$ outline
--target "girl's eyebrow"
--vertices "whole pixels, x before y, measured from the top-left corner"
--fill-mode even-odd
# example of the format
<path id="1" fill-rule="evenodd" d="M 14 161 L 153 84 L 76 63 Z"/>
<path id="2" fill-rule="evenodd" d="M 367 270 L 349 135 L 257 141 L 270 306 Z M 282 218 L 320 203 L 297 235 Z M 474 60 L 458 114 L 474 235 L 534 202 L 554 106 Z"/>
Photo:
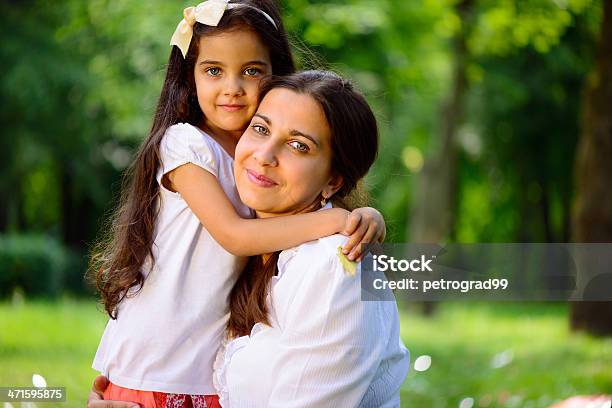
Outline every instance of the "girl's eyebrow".
<path id="1" fill-rule="evenodd" d="M 263 61 L 259 60 L 251 60 L 253 61 L 249 61 L 244 64 L 243 65 L 243 66 L 248 65 L 255 65 L 268 66 L 269 64 Z"/>
<path id="2" fill-rule="evenodd" d="M 316 139 L 315 137 L 309 135 L 297 130 L 294 129 L 289 132 L 290 135 L 295 136 L 300 136 L 308 139 L 311 141 L 319 148 L 320 144 Z M 272 125 L 272 121 L 267 117 L 265 115 L 258 113 L 256 113 L 253 115 L 262 119 L 270 126 Z"/>
<path id="3" fill-rule="evenodd" d="M 199 65 L 217 65 L 224 66 L 223 62 L 214 60 L 204 60 L 199 63 Z M 268 66 L 269 64 L 263 61 L 259 60 L 253 60 L 247 62 L 242 65 L 244 66 L 249 65 L 253 65 Z"/>
<path id="4" fill-rule="evenodd" d="M 224 65 L 221 61 L 209 60 L 204 60 L 200 62 L 199 61 L 199 65 Z"/>

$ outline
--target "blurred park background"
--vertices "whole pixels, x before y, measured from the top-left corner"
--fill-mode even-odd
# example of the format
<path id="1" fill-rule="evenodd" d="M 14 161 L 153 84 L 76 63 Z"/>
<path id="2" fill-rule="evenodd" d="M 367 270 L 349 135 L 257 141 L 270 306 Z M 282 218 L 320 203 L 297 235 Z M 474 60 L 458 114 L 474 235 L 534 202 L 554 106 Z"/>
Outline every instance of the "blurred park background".
<path id="1" fill-rule="evenodd" d="M 375 109 L 381 129 L 380 158 L 366 181 L 375 206 L 382 211 L 388 224 L 388 242 L 612 242 L 612 0 L 285 0 L 281 2 L 286 26 L 294 39 L 300 67 L 329 67 L 353 79 Z M 56 406 L 83 406 L 95 372 L 89 367 L 106 320 L 84 280 L 88 251 L 117 200 L 121 175 L 148 129 L 161 88 L 171 35 L 181 17 L 185 1 L 61 0 L 0 1 L 0 118 L 1 124 L 0 152 L 0 386 L 31 386 L 32 375 L 41 374 L 50 386 L 67 386 L 68 402 Z M 401 304 L 402 336 L 413 357 L 431 356 L 431 366 L 424 371 L 412 370 L 401 389 L 403 407 L 546 407 L 571 395 L 612 393 L 612 307 L 610 303 L 450 303 L 437 305 Z"/>

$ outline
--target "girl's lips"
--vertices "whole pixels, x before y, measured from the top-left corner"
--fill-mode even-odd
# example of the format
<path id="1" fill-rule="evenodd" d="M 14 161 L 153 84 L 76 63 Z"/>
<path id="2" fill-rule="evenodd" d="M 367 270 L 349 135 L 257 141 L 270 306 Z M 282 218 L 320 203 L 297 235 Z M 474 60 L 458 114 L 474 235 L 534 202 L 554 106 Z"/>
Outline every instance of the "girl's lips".
<path id="1" fill-rule="evenodd" d="M 247 105 L 228 104 L 224 104 L 226 105 L 219 105 L 222 109 L 228 112 L 235 112 L 240 110 L 244 108 Z"/>
<path id="2" fill-rule="evenodd" d="M 270 179 L 251 170 L 247 169 L 246 172 L 248 177 L 250 181 L 257 185 L 261 187 L 272 187 L 277 185 L 277 183 Z"/>

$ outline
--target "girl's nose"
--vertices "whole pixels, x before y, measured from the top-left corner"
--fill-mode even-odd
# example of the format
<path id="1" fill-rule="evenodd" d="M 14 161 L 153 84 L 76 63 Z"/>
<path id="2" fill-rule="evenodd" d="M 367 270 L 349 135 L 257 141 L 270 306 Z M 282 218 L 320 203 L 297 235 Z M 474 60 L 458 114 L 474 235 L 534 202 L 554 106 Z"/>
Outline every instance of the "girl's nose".
<path id="1" fill-rule="evenodd" d="M 257 161 L 259 165 L 269 167 L 274 167 L 278 165 L 277 157 L 276 156 L 275 147 L 270 143 L 266 143 L 259 146 L 253 153 L 253 158 Z"/>
<path id="2" fill-rule="evenodd" d="M 240 96 L 244 95 L 244 90 L 242 82 L 242 79 L 237 76 L 228 76 L 224 84 L 224 94 L 228 96 Z"/>

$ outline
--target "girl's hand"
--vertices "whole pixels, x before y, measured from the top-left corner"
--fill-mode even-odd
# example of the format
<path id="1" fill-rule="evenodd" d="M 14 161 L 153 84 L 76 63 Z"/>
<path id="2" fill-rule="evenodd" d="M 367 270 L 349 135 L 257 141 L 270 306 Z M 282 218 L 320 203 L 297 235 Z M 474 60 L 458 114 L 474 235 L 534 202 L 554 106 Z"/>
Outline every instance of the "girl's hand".
<path id="1" fill-rule="evenodd" d="M 107 401 L 103 399 L 103 395 L 105 390 L 109 383 L 107 378 L 103 376 L 97 376 L 94 380 L 93 386 L 91 391 L 88 397 L 87 406 L 89 408 L 140 408 L 139 404 L 133 402 L 119 401 Z"/>
<path id="2" fill-rule="evenodd" d="M 362 244 L 367 244 L 375 242 L 383 243 L 386 235 L 386 226 L 383 218 L 380 212 L 373 208 L 368 207 L 359 208 L 351 212 L 348 217 L 345 228 L 341 233 L 350 237 L 349 241 L 343 246 L 343 253 L 351 260 L 361 261 L 362 252 Z"/>

